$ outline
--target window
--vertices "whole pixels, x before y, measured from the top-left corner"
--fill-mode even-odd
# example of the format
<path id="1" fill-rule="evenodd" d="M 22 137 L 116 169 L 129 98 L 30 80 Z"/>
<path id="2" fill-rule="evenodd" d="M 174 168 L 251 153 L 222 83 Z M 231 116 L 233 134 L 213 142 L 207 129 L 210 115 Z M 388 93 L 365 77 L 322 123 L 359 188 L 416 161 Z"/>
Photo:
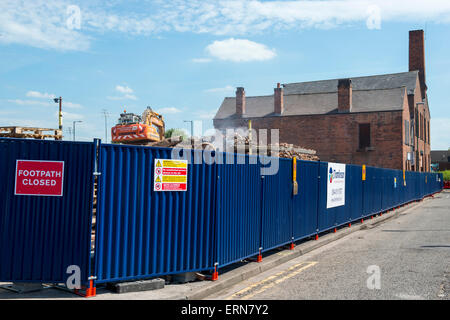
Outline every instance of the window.
<path id="1" fill-rule="evenodd" d="M 417 108 L 415 111 L 415 125 L 416 123 L 415 131 L 416 137 L 419 138 L 419 132 L 420 134 L 419 127 L 419 114 Z"/>
<path id="2" fill-rule="evenodd" d="M 370 141 L 370 125 L 369 123 L 365 123 L 363 124 L 359 124 L 359 149 L 364 149 L 371 146 Z"/>
<path id="3" fill-rule="evenodd" d="M 406 145 L 410 145 L 410 138 L 409 133 L 410 135 L 409 121 L 407 120 L 405 120 L 405 143 Z"/>

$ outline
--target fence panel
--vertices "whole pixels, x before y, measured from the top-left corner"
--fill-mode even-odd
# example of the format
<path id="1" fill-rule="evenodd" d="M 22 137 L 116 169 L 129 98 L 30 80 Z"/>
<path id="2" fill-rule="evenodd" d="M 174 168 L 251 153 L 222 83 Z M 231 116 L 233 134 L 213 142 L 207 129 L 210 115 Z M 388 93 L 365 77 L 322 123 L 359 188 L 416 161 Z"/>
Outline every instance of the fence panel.
<path id="1" fill-rule="evenodd" d="M 160 275 L 212 269 L 214 261 L 214 236 L 216 197 L 216 165 L 194 164 L 194 158 L 203 156 L 200 151 L 188 151 L 187 154 L 191 156 L 188 167 L 188 187 L 186 192 L 157 192 L 153 190 L 154 163 L 156 159 L 171 159 L 171 149 L 116 145 L 102 145 L 100 149 L 100 165 L 101 175 L 99 185 L 98 223 L 97 227 L 96 260 L 97 283 L 146 278 Z"/>
<path id="2" fill-rule="evenodd" d="M 229 156 L 234 157 L 234 164 L 218 164 L 218 188 L 217 213 L 218 217 L 217 234 L 217 261 L 221 267 L 258 254 L 261 243 L 261 231 L 262 189 L 261 166 L 255 163 L 257 156 L 251 156 L 227 154 Z"/>
<path id="3" fill-rule="evenodd" d="M 346 205 L 349 212 L 349 220 L 354 221 L 359 219 L 364 216 L 362 211 L 363 205 L 363 191 L 362 170 L 362 166 L 352 165 L 346 165 L 347 176 L 346 195 Z"/>
<path id="4" fill-rule="evenodd" d="M 90 273 L 91 229 L 92 216 L 95 152 L 95 143 L 82 143 L 12 139 L 0 139 L 0 156 L 2 163 L 0 170 L 0 246 L 0 281 L 56 283 L 65 283 L 68 277 L 67 268 L 73 265 L 80 267 L 82 284 L 87 284 Z M 15 195 L 16 160 L 51 161 L 64 161 L 62 180 L 62 196 L 43 196 Z M 49 173 L 44 173 L 47 180 Z M 33 175 L 37 174 L 35 169 Z"/>
<path id="5" fill-rule="evenodd" d="M 327 190 L 328 168 L 328 162 L 320 162 L 319 166 L 320 166 L 319 172 L 320 172 L 319 190 L 320 196 L 319 195 L 318 217 L 317 215 L 319 233 L 325 231 L 335 227 L 336 225 L 336 208 L 327 209 Z"/>
<path id="6" fill-rule="evenodd" d="M 317 215 L 319 196 L 319 162 L 301 161 L 297 161 L 297 168 L 298 195 L 294 196 L 292 202 L 293 226 L 293 234 L 294 240 L 297 240 L 316 234 L 318 229 L 318 224 Z"/>
<path id="7" fill-rule="evenodd" d="M 264 176 L 263 183 L 263 208 L 262 244 L 263 252 L 284 244 L 292 242 L 293 237 L 292 222 L 292 179 L 293 175 L 292 168 L 292 160 L 283 159 L 279 159 L 279 169 L 277 174 Z"/>

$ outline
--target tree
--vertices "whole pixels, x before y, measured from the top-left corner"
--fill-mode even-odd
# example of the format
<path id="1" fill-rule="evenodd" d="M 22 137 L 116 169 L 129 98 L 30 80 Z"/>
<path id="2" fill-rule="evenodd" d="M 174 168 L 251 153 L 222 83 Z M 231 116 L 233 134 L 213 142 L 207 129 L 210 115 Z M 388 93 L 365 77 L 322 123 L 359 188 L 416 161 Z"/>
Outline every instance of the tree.
<path id="1" fill-rule="evenodd" d="M 183 137 L 183 140 L 186 140 L 188 136 L 187 135 L 185 131 L 185 130 L 177 128 L 173 128 L 166 130 L 165 134 L 165 138 L 169 138 L 179 136 Z"/>

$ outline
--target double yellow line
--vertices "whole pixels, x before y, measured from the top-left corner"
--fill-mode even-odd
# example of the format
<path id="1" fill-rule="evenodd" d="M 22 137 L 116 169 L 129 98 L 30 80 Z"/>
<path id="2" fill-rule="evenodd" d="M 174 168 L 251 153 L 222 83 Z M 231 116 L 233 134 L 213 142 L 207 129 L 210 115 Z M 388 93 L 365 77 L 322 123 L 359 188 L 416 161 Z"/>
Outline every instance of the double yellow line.
<path id="1" fill-rule="evenodd" d="M 296 275 L 313 266 L 319 262 L 302 262 L 276 274 L 254 284 L 226 298 L 225 300 L 231 300 L 238 299 L 245 300 L 250 299 L 255 296 L 267 290 Z"/>

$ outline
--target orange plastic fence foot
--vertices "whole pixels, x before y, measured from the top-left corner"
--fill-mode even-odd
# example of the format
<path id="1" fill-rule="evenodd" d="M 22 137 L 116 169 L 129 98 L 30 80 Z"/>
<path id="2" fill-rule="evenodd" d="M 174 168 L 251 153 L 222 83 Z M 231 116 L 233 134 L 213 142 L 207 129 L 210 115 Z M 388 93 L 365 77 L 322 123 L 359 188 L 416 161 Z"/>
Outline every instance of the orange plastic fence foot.
<path id="1" fill-rule="evenodd" d="M 373 219 L 373 216 L 371 216 L 371 219 Z"/>
<path id="2" fill-rule="evenodd" d="M 318 240 L 319 238 L 319 237 L 316 233 L 315 240 Z"/>
<path id="3" fill-rule="evenodd" d="M 262 256 L 260 253 L 257 258 L 257 262 L 259 263 L 262 262 Z"/>
<path id="4" fill-rule="evenodd" d="M 96 295 L 96 288 L 94 285 L 94 281 L 92 280 L 90 280 L 89 286 L 90 287 L 86 288 L 85 294 L 81 294 L 79 290 L 76 289 L 74 290 L 75 294 L 80 295 L 86 298 L 95 297 Z"/>
<path id="5" fill-rule="evenodd" d="M 337 231 L 337 228 L 334 228 L 334 233 L 338 232 Z"/>
<path id="6" fill-rule="evenodd" d="M 361 219 L 361 223 L 364 223 L 364 219 Z"/>
<path id="7" fill-rule="evenodd" d="M 348 227 L 351 227 L 351 223 L 350 224 L 349 222 Z"/>
<path id="8" fill-rule="evenodd" d="M 218 276 L 217 265 L 216 263 L 214 271 L 211 278 L 211 281 L 216 281 L 218 280 Z"/>
<path id="9" fill-rule="evenodd" d="M 295 245 L 296 244 L 292 243 L 290 244 L 290 248 L 288 249 L 293 250 L 295 249 Z"/>

